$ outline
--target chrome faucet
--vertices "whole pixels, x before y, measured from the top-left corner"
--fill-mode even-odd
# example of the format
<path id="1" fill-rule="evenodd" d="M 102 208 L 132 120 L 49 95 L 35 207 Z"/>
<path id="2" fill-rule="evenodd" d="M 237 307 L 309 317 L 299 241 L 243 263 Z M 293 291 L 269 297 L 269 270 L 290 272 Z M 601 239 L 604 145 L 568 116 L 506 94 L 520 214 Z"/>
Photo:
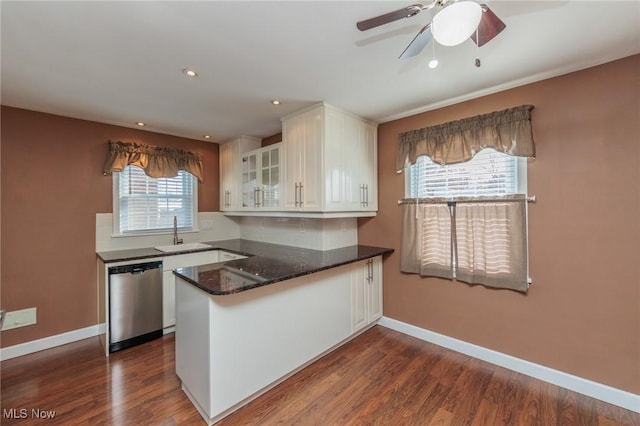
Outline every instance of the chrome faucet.
<path id="1" fill-rule="evenodd" d="M 173 245 L 183 244 L 183 239 L 178 238 L 177 223 L 177 218 L 178 217 L 174 216 L 173 221 Z"/>

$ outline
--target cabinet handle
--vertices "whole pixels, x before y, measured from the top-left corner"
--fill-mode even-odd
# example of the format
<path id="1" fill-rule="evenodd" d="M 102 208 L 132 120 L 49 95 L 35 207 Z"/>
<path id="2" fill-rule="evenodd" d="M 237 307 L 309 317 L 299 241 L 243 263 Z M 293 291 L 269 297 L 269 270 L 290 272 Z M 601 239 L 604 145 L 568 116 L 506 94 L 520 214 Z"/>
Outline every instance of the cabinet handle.
<path id="1" fill-rule="evenodd" d="M 300 187 L 299 185 L 300 191 L 300 203 L 299 201 L 300 207 L 303 207 L 304 193 L 304 188 L 302 182 L 300 182 Z"/>
<path id="2" fill-rule="evenodd" d="M 261 197 L 260 202 L 261 206 L 265 207 L 264 206 L 264 196 L 265 198 L 264 192 L 265 194 L 264 188 L 261 188 L 260 191 Z"/>
<path id="3" fill-rule="evenodd" d="M 258 188 L 256 187 L 254 187 L 254 207 L 258 207 L 259 204 L 258 199 Z"/>
<path id="4" fill-rule="evenodd" d="M 369 203 L 369 197 L 368 188 L 368 184 L 366 184 L 364 185 L 365 191 L 365 207 L 368 207 Z"/>
<path id="5" fill-rule="evenodd" d="M 369 184 L 364 184 L 360 185 L 360 199 L 361 197 L 360 206 L 363 207 L 368 207 L 369 200 L 368 185 Z"/>
<path id="6" fill-rule="evenodd" d="M 374 279 L 374 259 L 372 259 L 370 260 L 371 276 L 371 280 L 373 283 Z"/>
<path id="7" fill-rule="evenodd" d="M 298 205 L 298 182 L 295 182 L 295 192 L 294 190 L 295 206 L 297 209 Z"/>

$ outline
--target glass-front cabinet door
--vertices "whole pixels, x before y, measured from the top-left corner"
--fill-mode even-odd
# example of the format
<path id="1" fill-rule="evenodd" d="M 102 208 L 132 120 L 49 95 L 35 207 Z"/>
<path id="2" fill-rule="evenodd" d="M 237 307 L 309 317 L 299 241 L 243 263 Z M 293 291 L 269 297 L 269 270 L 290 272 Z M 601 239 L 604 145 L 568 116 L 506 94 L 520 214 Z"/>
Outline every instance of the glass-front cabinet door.
<path id="1" fill-rule="evenodd" d="M 251 208 L 256 207 L 256 190 L 258 186 L 257 163 L 258 155 L 256 151 L 252 151 L 243 155 L 242 160 L 242 208 Z"/>
<path id="2" fill-rule="evenodd" d="M 280 144 L 278 144 L 263 148 L 261 155 L 261 182 L 262 186 L 261 191 L 261 198 L 262 206 L 266 208 L 280 208 Z"/>
<path id="3" fill-rule="evenodd" d="M 276 209 L 280 207 L 281 203 L 280 191 L 281 193 L 280 174 L 281 168 L 280 161 L 281 143 L 277 143 L 257 150 L 245 153 L 242 158 L 242 208 L 249 210 L 264 209 Z"/>

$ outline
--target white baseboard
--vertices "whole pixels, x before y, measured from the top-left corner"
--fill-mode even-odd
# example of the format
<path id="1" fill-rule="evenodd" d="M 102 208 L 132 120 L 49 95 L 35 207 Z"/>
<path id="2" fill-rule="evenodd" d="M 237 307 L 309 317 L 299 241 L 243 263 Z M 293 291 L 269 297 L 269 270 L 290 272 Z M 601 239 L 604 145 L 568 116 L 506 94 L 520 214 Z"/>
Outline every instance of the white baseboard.
<path id="1" fill-rule="evenodd" d="M 103 323 L 75 330 L 52 336 L 47 337 L 0 349 L 0 361 L 2 361 L 21 356 L 51 348 L 80 340 L 99 335 L 105 333 L 105 324 Z"/>
<path id="2" fill-rule="evenodd" d="M 550 368 L 463 341 L 387 317 L 382 317 L 377 324 L 417 338 L 464 354 L 532 377 L 609 403 L 632 411 L 640 413 L 640 395 L 638 395 Z"/>

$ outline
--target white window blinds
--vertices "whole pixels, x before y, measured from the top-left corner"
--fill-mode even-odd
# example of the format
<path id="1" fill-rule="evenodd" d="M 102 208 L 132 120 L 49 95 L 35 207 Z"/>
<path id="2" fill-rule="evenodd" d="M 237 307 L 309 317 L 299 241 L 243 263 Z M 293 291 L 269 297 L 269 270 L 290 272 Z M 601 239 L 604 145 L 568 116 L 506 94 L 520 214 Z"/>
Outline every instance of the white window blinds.
<path id="1" fill-rule="evenodd" d="M 115 233 L 122 233 L 149 232 L 173 229 L 173 216 L 177 217 L 178 227 L 183 230 L 195 229 L 195 215 L 197 211 L 197 190 L 194 176 L 184 171 L 179 171 L 178 176 L 170 178 L 152 178 L 146 175 L 143 170 L 135 166 L 127 166 L 120 172 L 114 174 L 114 215 Z"/>
<path id="2" fill-rule="evenodd" d="M 490 149 L 483 149 L 470 160 L 466 162 L 448 165 L 442 165 L 435 163 L 426 156 L 419 157 L 415 164 L 410 166 L 409 179 L 410 184 L 407 196 L 411 198 L 449 197 L 467 196 L 472 197 L 492 195 L 496 196 L 518 193 L 518 158 Z"/>

